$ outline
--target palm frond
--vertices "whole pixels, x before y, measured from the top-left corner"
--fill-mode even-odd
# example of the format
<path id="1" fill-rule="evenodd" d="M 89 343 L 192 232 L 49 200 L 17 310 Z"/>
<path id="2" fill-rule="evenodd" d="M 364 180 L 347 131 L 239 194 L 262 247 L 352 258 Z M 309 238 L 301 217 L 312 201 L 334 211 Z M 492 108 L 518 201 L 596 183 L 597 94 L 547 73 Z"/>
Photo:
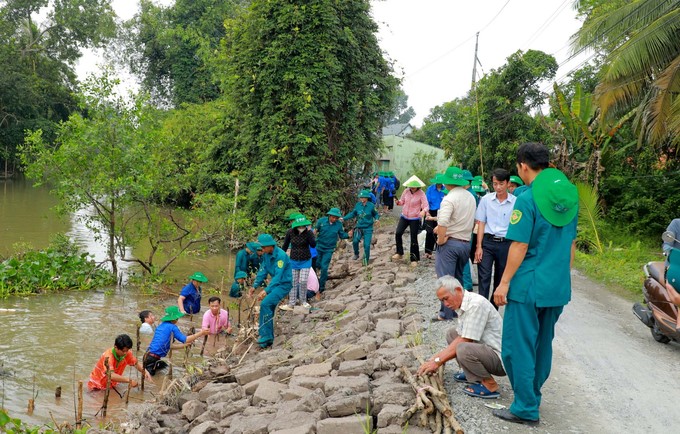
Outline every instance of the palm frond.
<path id="1" fill-rule="evenodd" d="M 592 186 L 578 181 L 576 184 L 579 196 L 579 239 L 581 243 L 584 243 L 595 249 L 598 253 L 602 253 L 603 249 L 602 243 L 600 239 L 598 227 L 601 223 L 602 209 L 599 202 L 599 197 Z"/>

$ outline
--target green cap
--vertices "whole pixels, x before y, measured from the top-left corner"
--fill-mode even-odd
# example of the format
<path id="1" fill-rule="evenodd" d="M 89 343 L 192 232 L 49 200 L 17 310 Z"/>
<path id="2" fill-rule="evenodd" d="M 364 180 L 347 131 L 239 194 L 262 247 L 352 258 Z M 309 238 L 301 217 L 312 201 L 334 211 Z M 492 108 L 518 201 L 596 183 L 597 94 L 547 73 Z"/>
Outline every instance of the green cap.
<path id="1" fill-rule="evenodd" d="M 333 208 L 331 208 L 326 214 L 330 216 L 335 216 L 340 218 L 343 217 L 343 216 L 340 209 L 335 207 Z"/>
<path id="2" fill-rule="evenodd" d="M 295 219 L 291 224 L 291 228 L 296 228 L 298 227 L 311 225 L 311 221 L 310 221 L 303 215 L 301 215 Z"/>
<path id="3" fill-rule="evenodd" d="M 407 181 L 405 181 L 403 185 L 406 187 L 410 187 L 421 188 L 425 186 L 425 185 L 416 175 L 412 175 Z"/>
<path id="4" fill-rule="evenodd" d="M 468 170 L 463 170 L 463 178 L 468 181 L 473 181 L 474 179 L 471 172 Z"/>
<path id="5" fill-rule="evenodd" d="M 178 306 L 170 306 L 165 309 L 166 316 L 165 314 L 165 316 L 161 318 L 161 322 L 172 321 L 176 320 L 184 316 L 185 314 L 180 311 Z"/>
<path id="6" fill-rule="evenodd" d="M 579 201 L 577 187 L 569 181 L 565 174 L 557 169 L 549 168 L 541 171 L 533 181 L 531 185 L 535 202 L 540 213 L 548 222 L 555 226 L 560 227 L 564 226 L 571 222 L 576 216 L 578 212 L 578 203 Z"/>
<path id="7" fill-rule="evenodd" d="M 366 198 L 370 199 L 370 192 L 367 190 L 363 190 L 359 193 L 358 197 L 361 198 Z"/>
<path id="8" fill-rule="evenodd" d="M 428 181 L 432 184 L 442 184 L 442 183 L 441 179 L 443 175 L 438 173 L 436 174 L 435 174 L 434 178 L 433 178 Z"/>
<path id="9" fill-rule="evenodd" d="M 242 271 L 238 271 L 235 275 L 235 279 L 246 278 L 247 278 L 247 276 L 246 272 Z"/>
<path id="10" fill-rule="evenodd" d="M 195 280 L 203 283 L 208 282 L 208 279 L 203 273 L 199 272 L 195 272 L 188 278 L 191 280 Z"/>
<path id="11" fill-rule="evenodd" d="M 471 190 L 477 193 L 486 193 L 486 191 L 483 187 L 481 183 L 477 181 L 473 181 L 473 182 L 471 185 Z"/>
<path id="12" fill-rule="evenodd" d="M 447 169 L 443 176 L 442 174 L 441 180 L 443 184 L 448 185 L 467 186 L 468 182 L 463 177 L 463 171 L 459 167 L 454 166 L 447 168 Z"/>
<path id="13" fill-rule="evenodd" d="M 524 185 L 524 183 L 520 177 L 518 176 L 512 175 L 514 176 L 510 176 L 509 182 L 517 185 L 520 186 Z"/>
<path id="14" fill-rule="evenodd" d="M 276 242 L 270 234 L 260 234 L 258 237 L 258 243 L 263 247 L 272 246 L 276 246 Z"/>
<path id="15" fill-rule="evenodd" d="M 246 245 L 246 247 L 250 250 L 254 252 L 260 250 L 262 250 L 262 248 L 260 244 L 255 242 L 247 242 Z"/>

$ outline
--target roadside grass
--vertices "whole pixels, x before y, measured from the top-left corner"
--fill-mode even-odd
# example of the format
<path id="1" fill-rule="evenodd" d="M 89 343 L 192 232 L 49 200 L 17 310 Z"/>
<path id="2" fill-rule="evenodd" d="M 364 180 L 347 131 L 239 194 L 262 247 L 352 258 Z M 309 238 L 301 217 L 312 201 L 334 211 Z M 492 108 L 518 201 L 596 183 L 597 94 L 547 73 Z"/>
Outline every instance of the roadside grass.
<path id="1" fill-rule="evenodd" d="M 589 277 L 604 284 L 613 291 L 629 298 L 633 298 L 642 294 L 642 286 L 644 278 L 642 266 L 651 261 L 664 261 L 661 251 L 661 240 L 657 242 L 653 239 L 638 237 L 626 233 L 624 228 L 619 228 L 607 225 L 603 230 L 603 239 L 606 240 L 602 254 L 577 252 L 575 260 L 575 267 Z"/>

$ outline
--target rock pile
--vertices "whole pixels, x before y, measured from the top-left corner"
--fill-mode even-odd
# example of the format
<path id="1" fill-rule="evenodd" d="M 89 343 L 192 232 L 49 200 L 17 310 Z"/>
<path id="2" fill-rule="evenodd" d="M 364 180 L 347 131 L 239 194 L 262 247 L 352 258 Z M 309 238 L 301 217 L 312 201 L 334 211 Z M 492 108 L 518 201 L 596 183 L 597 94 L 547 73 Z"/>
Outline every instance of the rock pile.
<path id="1" fill-rule="evenodd" d="M 417 308 L 418 298 L 406 285 L 417 278 L 405 263 L 389 262 L 393 243 L 390 235 L 377 233 L 372 262 L 367 268 L 352 260 L 351 246 L 346 246 L 335 255 L 331 276 L 347 276 L 330 281 L 336 283 L 324 293 L 324 300 L 315 302 L 311 311 L 301 308 L 291 312 L 277 311 L 276 338 L 272 349 L 249 352 L 239 366 L 232 360 L 226 360 L 220 378 L 200 382 L 180 394 L 172 405 L 140 407 L 124 425 L 127 432 L 146 433 L 181 433 L 198 434 L 221 433 L 247 434 L 268 433 L 291 433 L 344 434 L 369 432 L 388 433 L 403 433 L 405 424 L 404 413 L 415 401 L 415 392 L 400 376 L 399 368 L 403 366 L 413 370 L 419 365 L 416 355 L 425 355 L 425 350 L 420 349 L 422 317 Z M 431 432 L 416 426 L 417 414 L 408 427 L 408 433 Z"/>

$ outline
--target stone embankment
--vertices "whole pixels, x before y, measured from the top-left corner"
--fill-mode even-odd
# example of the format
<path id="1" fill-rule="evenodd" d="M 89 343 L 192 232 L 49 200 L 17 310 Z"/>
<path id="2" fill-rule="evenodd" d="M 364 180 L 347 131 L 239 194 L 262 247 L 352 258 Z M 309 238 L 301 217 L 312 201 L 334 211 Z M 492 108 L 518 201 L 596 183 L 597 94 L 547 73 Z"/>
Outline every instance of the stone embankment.
<path id="1" fill-rule="evenodd" d="M 392 234 L 376 233 L 371 263 L 367 268 L 352 259 L 351 245 L 347 244 L 335 254 L 330 276 L 343 276 L 332 280 L 322 300 L 314 302 L 311 312 L 300 308 L 290 312 L 277 311 L 276 338 L 272 349 L 256 351 L 255 346 L 245 354 L 211 363 L 209 379 L 205 373 L 200 380 L 183 382 L 175 398 L 164 401 L 170 404 L 139 407 L 122 427 L 126 432 L 145 433 L 186 433 L 191 434 L 232 433 L 236 434 L 289 433 L 345 434 L 371 432 L 386 433 L 415 433 L 432 431 L 414 426 L 419 416 L 414 416 L 409 426 L 404 419 L 404 412 L 415 403 L 415 391 L 400 377 L 399 368 L 404 366 L 414 370 L 419 364 L 417 357 L 429 355 L 420 347 L 423 318 L 419 308 L 419 296 L 409 288 L 417 275 L 404 263 L 390 263 L 393 245 Z"/>

